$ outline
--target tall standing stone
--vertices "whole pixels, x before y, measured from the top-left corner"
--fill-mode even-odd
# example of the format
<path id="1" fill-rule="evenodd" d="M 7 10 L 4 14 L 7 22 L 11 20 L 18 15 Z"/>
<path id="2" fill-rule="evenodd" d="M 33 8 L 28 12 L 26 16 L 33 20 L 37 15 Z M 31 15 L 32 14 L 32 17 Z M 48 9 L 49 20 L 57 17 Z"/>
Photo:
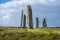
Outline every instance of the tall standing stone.
<path id="1" fill-rule="evenodd" d="M 23 27 L 24 28 L 26 28 L 26 15 L 24 15 Z"/>
<path id="2" fill-rule="evenodd" d="M 39 20 L 37 16 L 36 19 L 36 28 L 39 28 Z"/>
<path id="3" fill-rule="evenodd" d="M 28 19 L 28 25 L 30 29 L 33 29 L 33 22 L 32 13 L 32 9 L 30 5 L 27 5 L 28 15 L 27 13 Z"/>
<path id="4" fill-rule="evenodd" d="M 22 11 L 21 18 L 21 22 L 20 26 L 22 29 L 23 25 L 23 9 Z"/>
<path id="5" fill-rule="evenodd" d="M 47 27 L 46 20 L 44 17 L 43 24 L 43 28 L 46 28 Z"/>

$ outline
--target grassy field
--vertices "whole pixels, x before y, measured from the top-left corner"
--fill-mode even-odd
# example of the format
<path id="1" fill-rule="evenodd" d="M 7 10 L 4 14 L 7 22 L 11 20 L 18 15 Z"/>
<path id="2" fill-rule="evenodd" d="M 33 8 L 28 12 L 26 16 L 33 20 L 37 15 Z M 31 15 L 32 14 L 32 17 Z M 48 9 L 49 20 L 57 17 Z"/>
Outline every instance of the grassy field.
<path id="1" fill-rule="evenodd" d="M 28 28 L 24 29 L 19 28 L 15 27 L 16 28 L 12 27 L 14 28 L 10 27 L 0 27 L 0 40 L 60 40 L 60 28 L 41 28 L 29 29 Z"/>

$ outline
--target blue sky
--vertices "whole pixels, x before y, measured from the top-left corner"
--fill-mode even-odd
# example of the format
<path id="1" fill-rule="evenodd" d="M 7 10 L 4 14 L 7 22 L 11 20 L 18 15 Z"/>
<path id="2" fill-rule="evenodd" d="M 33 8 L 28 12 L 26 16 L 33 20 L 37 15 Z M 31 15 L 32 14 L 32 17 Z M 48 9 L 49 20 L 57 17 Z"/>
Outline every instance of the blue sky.
<path id="1" fill-rule="evenodd" d="M 60 26 L 60 0 L 0 0 L 0 26 L 20 26 L 21 12 L 23 8 L 23 10 L 25 15 L 27 15 L 27 5 L 29 5 L 30 4 L 32 8 L 33 18 L 34 28 L 36 25 L 35 26 L 36 23 L 36 17 L 40 18 L 39 19 L 39 23 L 41 23 L 38 25 L 42 26 L 43 17 L 44 18 L 46 18 L 47 24 L 49 26 Z"/>
<path id="2" fill-rule="evenodd" d="M 0 0 L 0 3 L 4 3 L 9 2 L 12 0 Z"/>

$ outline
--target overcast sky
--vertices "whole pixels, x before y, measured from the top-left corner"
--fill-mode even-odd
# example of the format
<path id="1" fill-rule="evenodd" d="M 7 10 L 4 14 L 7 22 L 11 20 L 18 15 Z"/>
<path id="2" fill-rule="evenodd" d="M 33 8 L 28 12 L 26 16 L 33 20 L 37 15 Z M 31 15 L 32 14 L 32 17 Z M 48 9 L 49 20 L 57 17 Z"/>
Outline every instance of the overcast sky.
<path id="1" fill-rule="evenodd" d="M 40 18 L 39 19 L 39 23 L 41 23 L 38 25 L 42 26 L 43 17 L 44 18 L 46 18 L 47 24 L 49 26 L 60 26 L 60 0 L 0 0 L 0 26 L 20 26 L 21 12 L 23 8 L 23 10 L 25 15 L 27 15 L 27 5 L 31 5 L 32 9 L 33 17 L 33 21 L 35 27 L 36 25 L 36 17 Z"/>

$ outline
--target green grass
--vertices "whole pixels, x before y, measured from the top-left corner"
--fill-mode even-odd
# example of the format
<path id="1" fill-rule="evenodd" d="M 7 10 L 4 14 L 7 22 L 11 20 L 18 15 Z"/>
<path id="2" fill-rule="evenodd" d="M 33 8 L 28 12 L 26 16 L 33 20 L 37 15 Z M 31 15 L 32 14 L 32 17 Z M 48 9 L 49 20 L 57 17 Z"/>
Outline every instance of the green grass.
<path id="1" fill-rule="evenodd" d="M 22 29 L 17 27 L 13 28 L 7 27 L 0 27 L 0 40 L 60 40 L 60 28 L 37 28 L 31 29 L 25 28 L 27 29 Z"/>

